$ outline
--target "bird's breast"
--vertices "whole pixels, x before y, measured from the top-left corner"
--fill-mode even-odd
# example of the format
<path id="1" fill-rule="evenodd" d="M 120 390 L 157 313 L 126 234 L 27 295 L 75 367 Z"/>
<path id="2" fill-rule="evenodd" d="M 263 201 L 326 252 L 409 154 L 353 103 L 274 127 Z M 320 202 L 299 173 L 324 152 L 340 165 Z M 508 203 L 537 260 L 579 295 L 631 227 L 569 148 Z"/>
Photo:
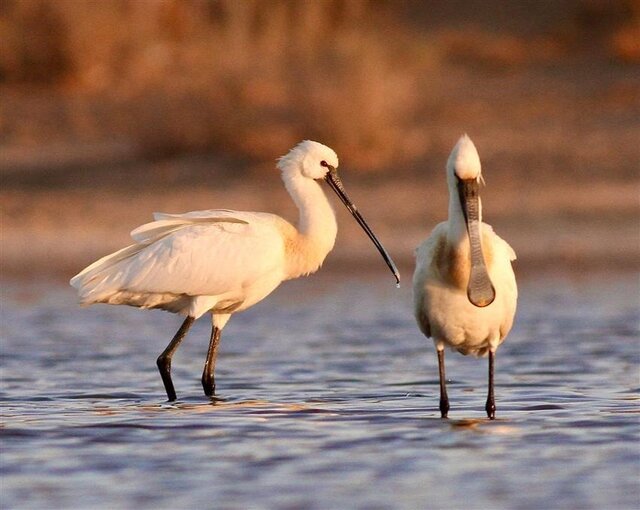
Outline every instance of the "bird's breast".
<path id="1" fill-rule="evenodd" d="M 471 270 L 471 261 L 469 240 L 466 236 L 456 242 L 452 242 L 445 236 L 441 236 L 435 248 L 432 261 L 435 266 L 436 272 L 444 283 L 457 289 L 465 290 L 468 284 Z M 493 252 L 490 234 L 485 232 L 482 236 L 482 251 L 486 266 L 490 273 L 493 264 Z"/>

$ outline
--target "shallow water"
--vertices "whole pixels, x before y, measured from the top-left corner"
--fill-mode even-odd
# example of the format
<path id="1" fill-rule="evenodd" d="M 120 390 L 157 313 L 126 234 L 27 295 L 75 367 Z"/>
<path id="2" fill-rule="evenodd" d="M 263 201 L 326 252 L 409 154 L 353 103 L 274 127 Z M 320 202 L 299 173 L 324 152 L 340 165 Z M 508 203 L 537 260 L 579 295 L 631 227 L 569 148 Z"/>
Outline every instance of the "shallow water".
<path id="1" fill-rule="evenodd" d="M 216 374 L 219 400 L 212 402 L 203 396 L 199 380 L 207 346 L 209 325 L 206 317 L 197 322 L 173 360 L 173 376 L 180 401 L 168 405 L 154 361 L 180 324 L 178 316 L 103 305 L 80 310 L 70 289 L 62 285 L 13 282 L 3 285 L 0 322 L 2 338 L 2 472 L 1 503 L 3 508 L 362 508 L 623 509 L 640 507 L 639 314 L 638 275 L 606 275 L 590 280 L 549 275 L 521 279 L 517 324 L 497 355 L 497 421 L 484 419 L 487 362 L 447 352 L 451 419 L 438 419 L 437 361 L 432 344 L 421 336 L 412 320 L 408 282 L 398 291 L 382 269 L 379 274 L 344 278 L 326 272 L 281 286 L 270 298 L 233 319 L 224 330 Z"/>

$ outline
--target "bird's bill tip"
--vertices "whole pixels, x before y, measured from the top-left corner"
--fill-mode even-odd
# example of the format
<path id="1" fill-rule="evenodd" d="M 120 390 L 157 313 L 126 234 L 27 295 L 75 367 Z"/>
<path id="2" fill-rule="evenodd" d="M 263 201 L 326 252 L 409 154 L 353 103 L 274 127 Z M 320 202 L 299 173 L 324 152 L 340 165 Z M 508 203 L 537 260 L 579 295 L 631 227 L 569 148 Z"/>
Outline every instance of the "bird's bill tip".
<path id="1" fill-rule="evenodd" d="M 493 286 L 489 281 L 489 285 L 482 288 L 472 288 L 470 285 L 467 290 L 467 296 L 470 302 L 476 307 L 483 308 L 492 304 L 495 299 L 495 290 Z"/>

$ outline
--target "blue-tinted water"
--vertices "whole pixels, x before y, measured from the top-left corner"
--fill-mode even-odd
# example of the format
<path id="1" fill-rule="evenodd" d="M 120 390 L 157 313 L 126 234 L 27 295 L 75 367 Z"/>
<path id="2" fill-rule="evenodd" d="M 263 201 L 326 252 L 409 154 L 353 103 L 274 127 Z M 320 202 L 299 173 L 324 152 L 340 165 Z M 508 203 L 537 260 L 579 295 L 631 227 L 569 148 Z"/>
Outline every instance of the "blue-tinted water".
<path id="1" fill-rule="evenodd" d="M 497 354 L 497 421 L 484 419 L 487 362 L 447 352 L 451 420 L 440 420 L 438 412 L 437 362 L 432 344 L 421 336 L 412 319 L 408 282 L 399 292 L 382 269 L 379 274 L 344 278 L 323 271 L 311 278 L 287 283 L 255 308 L 234 317 L 224 330 L 216 374 L 219 401 L 211 402 L 203 396 L 200 381 L 209 335 L 207 317 L 197 322 L 173 360 L 173 375 L 180 401 L 168 405 L 154 362 L 180 324 L 180 318 L 164 313 L 105 306 L 78 309 L 71 289 L 61 284 L 4 283 L 1 302 L 2 508 L 267 508 L 271 509 L 328 508 L 628 509 L 640 507 L 639 290 L 637 274 L 605 275 L 589 280 L 546 275 L 521 279 L 517 325 Z"/>

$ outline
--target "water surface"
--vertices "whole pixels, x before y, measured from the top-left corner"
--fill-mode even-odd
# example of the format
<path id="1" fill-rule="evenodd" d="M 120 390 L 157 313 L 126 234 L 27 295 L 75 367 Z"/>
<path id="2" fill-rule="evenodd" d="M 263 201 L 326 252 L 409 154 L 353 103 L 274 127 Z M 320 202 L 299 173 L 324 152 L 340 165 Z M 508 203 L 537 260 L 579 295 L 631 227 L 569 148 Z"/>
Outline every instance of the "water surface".
<path id="1" fill-rule="evenodd" d="M 305 280 L 286 283 L 264 302 L 233 318 L 223 332 L 216 374 L 219 400 L 204 398 L 199 380 L 207 347 L 210 321 L 205 317 L 196 323 L 173 360 L 173 376 L 180 401 L 168 404 L 154 362 L 180 324 L 180 319 L 167 313 L 101 305 L 85 309 L 77 308 L 72 290 L 61 284 L 4 282 L 1 302 L 2 508 L 318 508 L 362 508 L 623 509 L 640 507 L 638 275 L 605 275 L 589 280 L 551 275 L 523 278 L 516 326 L 497 354 L 497 421 L 484 418 L 487 362 L 447 352 L 451 419 L 439 419 L 437 361 L 432 344 L 421 336 L 411 316 L 409 284 L 397 291 L 385 273 L 340 278 L 325 271 Z"/>

